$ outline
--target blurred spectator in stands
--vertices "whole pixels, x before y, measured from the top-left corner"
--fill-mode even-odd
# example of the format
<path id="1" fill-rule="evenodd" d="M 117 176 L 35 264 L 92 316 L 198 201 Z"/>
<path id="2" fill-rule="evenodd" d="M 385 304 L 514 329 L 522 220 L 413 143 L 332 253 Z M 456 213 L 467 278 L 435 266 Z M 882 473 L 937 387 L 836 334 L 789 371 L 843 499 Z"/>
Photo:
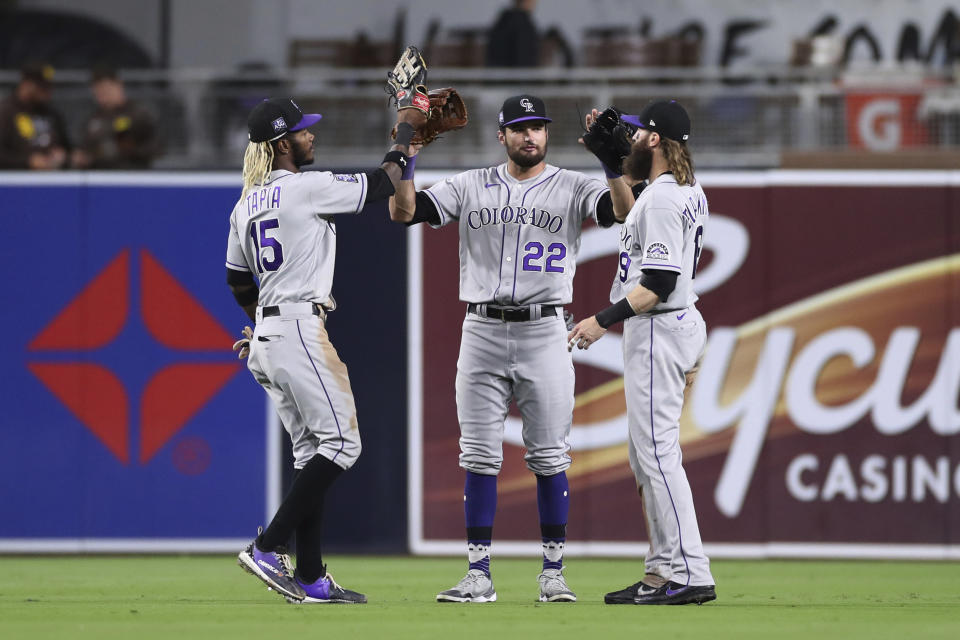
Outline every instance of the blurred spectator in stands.
<path id="1" fill-rule="evenodd" d="M 493 67 L 528 67 L 537 66 L 539 62 L 539 36 L 531 15 L 536 5 L 536 0 L 513 0 L 512 6 L 503 10 L 489 31 L 486 58 L 487 65 Z"/>
<path id="2" fill-rule="evenodd" d="M 124 85 L 113 68 L 108 66 L 98 66 L 92 71 L 91 88 L 98 109 L 89 116 L 84 125 L 80 143 L 73 155 L 73 166 L 82 169 L 122 169 L 133 170 L 149 168 L 157 152 L 156 127 L 154 119 L 147 110 L 127 98 Z"/>
<path id="3" fill-rule="evenodd" d="M 560 66 L 571 69 L 574 65 L 574 54 L 573 49 L 561 30 L 556 26 L 552 26 L 545 31 L 540 41 L 540 56 L 539 61 L 541 66 L 549 67 L 552 66 Z"/>
<path id="4" fill-rule="evenodd" d="M 50 104 L 52 91 L 51 82 L 54 72 L 51 66 L 32 63 L 23 67 L 20 80 L 12 95 L 0 105 L 0 169 L 30 169 L 45 170 L 62 168 L 66 165 L 70 145 L 63 117 Z"/>

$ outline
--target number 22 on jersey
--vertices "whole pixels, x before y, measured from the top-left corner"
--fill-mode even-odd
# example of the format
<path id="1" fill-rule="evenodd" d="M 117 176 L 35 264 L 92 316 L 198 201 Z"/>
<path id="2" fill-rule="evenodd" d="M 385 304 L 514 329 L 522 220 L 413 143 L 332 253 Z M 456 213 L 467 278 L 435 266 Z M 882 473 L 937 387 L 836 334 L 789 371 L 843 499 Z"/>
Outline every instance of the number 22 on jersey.
<path id="1" fill-rule="evenodd" d="M 524 249 L 527 253 L 524 255 L 523 264 L 523 271 L 543 271 L 557 273 L 564 273 L 564 268 L 562 262 L 566 255 L 566 246 L 562 243 L 554 243 L 549 245 L 546 249 L 548 254 L 544 265 L 539 262 L 544 257 L 544 247 L 542 243 L 533 241 L 526 244 Z"/>
<path id="2" fill-rule="evenodd" d="M 281 243 L 272 234 L 279 230 L 279 219 L 273 218 L 252 222 L 250 229 L 250 235 L 253 241 L 256 266 L 259 273 L 278 270 L 283 262 L 283 251 Z"/>

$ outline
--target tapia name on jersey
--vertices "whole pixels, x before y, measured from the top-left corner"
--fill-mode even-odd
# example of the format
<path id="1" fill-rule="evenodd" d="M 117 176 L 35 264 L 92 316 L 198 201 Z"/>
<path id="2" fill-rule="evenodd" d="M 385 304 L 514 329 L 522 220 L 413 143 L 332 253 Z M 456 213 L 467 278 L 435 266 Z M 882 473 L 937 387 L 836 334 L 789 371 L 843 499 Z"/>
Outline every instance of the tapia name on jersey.
<path id="1" fill-rule="evenodd" d="M 247 215 L 251 216 L 261 211 L 269 209 L 279 209 L 281 200 L 281 185 L 267 186 L 250 192 L 246 197 L 247 211 Z"/>
<path id="2" fill-rule="evenodd" d="M 528 224 L 552 233 L 559 233 L 563 226 L 563 217 L 552 215 L 548 211 L 534 207 L 514 206 L 507 205 L 502 207 L 481 208 L 469 211 L 467 215 L 467 225 L 474 230 L 479 230 L 484 226 L 506 224 Z"/>

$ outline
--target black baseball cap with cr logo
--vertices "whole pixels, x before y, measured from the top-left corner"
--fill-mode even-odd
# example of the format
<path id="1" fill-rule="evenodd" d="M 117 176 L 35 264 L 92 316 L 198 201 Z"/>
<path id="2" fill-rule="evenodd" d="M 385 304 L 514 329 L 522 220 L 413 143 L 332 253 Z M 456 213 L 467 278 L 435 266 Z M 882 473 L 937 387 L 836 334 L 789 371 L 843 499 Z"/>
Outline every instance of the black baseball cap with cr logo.
<path id="1" fill-rule="evenodd" d="M 253 108 L 248 117 L 248 130 L 250 142 L 264 142 L 277 140 L 290 132 L 297 131 L 310 127 L 321 119 L 321 114 L 304 114 L 301 109 L 292 98 L 270 98 L 263 101 Z"/>
<path id="2" fill-rule="evenodd" d="M 686 143 L 689 139 L 691 128 L 691 121 L 684 107 L 674 100 L 668 101 L 654 101 L 645 106 L 639 115 L 632 115 L 624 114 L 620 117 L 623 121 L 641 128 L 656 132 L 665 137 L 681 143 Z"/>
<path id="3" fill-rule="evenodd" d="M 544 103 L 540 98 L 526 94 L 508 97 L 504 102 L 498 117 L 500 128 L 523 121 L 534 120 L 540 120 L 546 122 L 553 122 L 546 115 Z"/>

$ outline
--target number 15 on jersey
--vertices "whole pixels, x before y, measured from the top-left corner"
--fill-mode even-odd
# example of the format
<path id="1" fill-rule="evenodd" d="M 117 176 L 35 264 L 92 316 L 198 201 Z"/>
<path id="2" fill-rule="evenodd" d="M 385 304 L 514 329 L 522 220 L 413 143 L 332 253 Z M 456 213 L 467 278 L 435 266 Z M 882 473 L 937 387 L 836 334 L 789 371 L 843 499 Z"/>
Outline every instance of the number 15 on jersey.
<path id="1" fill-rule="evenodd" d="M 279 219 L 274 218 L 258 221 L 254 221 L 250 228 L 250 235 L 253 241 L 256 266 L 259 273 L 278 270 L 283 261 L 283 249 L 281 243 L 273 236 L 279 228 Z"/>

